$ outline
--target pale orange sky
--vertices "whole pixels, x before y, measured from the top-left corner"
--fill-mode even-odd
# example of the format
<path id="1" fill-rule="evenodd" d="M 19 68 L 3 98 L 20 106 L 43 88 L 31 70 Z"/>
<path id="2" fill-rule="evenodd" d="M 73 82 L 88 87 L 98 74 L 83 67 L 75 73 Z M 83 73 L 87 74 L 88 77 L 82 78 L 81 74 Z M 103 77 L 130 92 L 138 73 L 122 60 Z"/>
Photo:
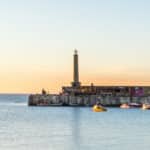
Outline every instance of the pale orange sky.
<path id="1" fill-rule="evenodd" d="M 35 70 L 32 72 L 25 72 L 19 71 L 15 72 L 11 71 L 1 73 L 0 76 L 1 84 L 0 89 L 1 93 L 36 93 L 40 92 L 42 88 L 44 88 L 51 93 L 56 93 L 61 92 L 61 86 L 65 85 L 66 86 L 70 85 L 70 84 L 72 80 L 72 72 L 70 71 L 64 73 L 62 70 L 58 73 L 57 74 L 47 71 L 39 71 Z M 91 85 L 89 84 L 93 83 L 96 85 L 150 85 L 150 81 L 147 81 L 147 76 L 146 79 L 144 74 L 125 73 L 118 70 L 115 73 L 105 69 L 105 71 L 102 70 L 94 72 L 94 70 L 90 71 L 91 70 L 86 70 L 87 73 L 80 71 L 80 81 L 81 81 L 83 85 Z"/>
<path id="2" fill-rule="evenodd" d="M 80 81 L 84 84 L 89 84 L 92 82 L 96 85 L 150 85 L 150 46 L 149 42 L 150 36 L 150 16 L 149 1 L 120 1 L 116 0 L 104 1 L 88 1 L 82 0 L 70 1 L 66 0 L 62 1 L 54 1 L 40 0 L 36 1 L 30 0 L 25 1 L 13 0 L 7 0 L 3 1 L 0 1 L 0 80 L 0 93 L 34 93 L 39 92 L 43 87 L 52 93 L 61 91 L 61 85 L 69 85 L 72 81 L 72 72 L 73 68 L 72 59 L 73 52 L 76 47 L 79 51 L 80 69 Z"/>
<path id="3" fill-rule="evenodd" d="M 4 55 L 5 57 L 0 56 L 3 63 L 0 64 L 1 69 L 0 80 L 0 93 L 36 93 L 40 92 L 42 88 L 44 88 L 51 93 L 56 93 L 61 92 L 61 87 L 70 85 L 73 79 L 73 56 L 74 50 L 72 49 L 67 51 L 50 51 L 46 53 L 48 54 L 43 54 L 42 49 L 39 53 L 32 54 L 28 59 L 27 55 L 20 55 L 19 53 L 17 57 L 17 51 L 12 51 L 14 52 L 13 57 L 9 56 L 10 62 L 2 59 L 9 59 Z M 102 55 L 96 56 L 96 50 L 94 54 L 91 50 L 91 53 L 87 52 L 86 53 L 85 49 L 79 51 L 79 64 L 80 80 L 82 83 L 82 85 L 90 85 L 92 82 L 96 85 L 150 85 L 150 81 L 149 79 L 150 73 L 148 69 L 149 68 L 148 64 L 144 65 L 142 64 L 148 61 L 142 60 L 140 64 L 137 60 L 137 66 L 136 63 L 136 57 L 132 57 L 132 55 L 128 56 L 129 61 L 125 61 L 122 56 L 123 61 L 116 62 L 122 58 L 118 58 L 113 55 L 103 58 Z"/>

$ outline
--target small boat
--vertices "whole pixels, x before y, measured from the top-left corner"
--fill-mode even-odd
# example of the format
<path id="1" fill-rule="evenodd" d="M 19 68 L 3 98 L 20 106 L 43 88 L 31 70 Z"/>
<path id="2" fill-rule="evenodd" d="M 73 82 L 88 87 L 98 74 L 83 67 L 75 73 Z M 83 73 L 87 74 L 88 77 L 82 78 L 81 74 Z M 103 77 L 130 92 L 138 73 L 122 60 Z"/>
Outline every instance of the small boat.
<path id="1" fill-rule="evenodd" d="M 129 105 L 125 103 L 126 104 L 123 104 L 119 107 L 125 109 L 129 109 L 131 107 Z"/>
<path id="2" fill-rule="evenodd" d="M 94 105 L 93 107 L 93 111 L 96 112 L 102 112 L 107 111 L 107 109 L 100 105 Z"/>
<path id="3" fill-rule="evenodd" d="M 143 104 L 142 107 L 143 110 L 146 110 L 150 109 L 150 104 Z"/>
<path id="4" fill-rule="evenodd" d="M 142 106 L 142 104 L 138 103 L 129 103 L 129 106 L 132 108 L 138 108 Z"/>

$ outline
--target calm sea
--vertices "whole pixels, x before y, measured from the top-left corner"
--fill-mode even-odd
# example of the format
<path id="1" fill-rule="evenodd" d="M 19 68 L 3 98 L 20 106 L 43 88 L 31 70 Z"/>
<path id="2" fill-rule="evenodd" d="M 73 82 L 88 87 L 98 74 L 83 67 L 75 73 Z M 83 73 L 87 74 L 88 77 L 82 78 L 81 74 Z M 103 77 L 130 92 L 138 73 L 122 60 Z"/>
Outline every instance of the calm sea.
<path id="1" fill-rule="evenodd" d="M 95 113 L 90 110 L 92 109 L 87 107 L 85 108 L 53 107 L 27 107 L 27 101 L 28 95 L 0 95 L 0 150 L 142 150 L 150 150 L 150 111 L 145 111 L 138 109 L 131 109 L 125 110 L 117 108 L 108 108 L 108 112 L 100 113 Z"/>

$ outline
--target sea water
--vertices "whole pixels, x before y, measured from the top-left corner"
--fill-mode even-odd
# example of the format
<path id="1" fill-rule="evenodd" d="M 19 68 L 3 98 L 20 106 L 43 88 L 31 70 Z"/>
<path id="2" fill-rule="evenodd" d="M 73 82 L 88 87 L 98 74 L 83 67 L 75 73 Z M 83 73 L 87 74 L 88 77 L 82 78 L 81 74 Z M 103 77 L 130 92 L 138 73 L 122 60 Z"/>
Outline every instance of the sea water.
<path id="1" fill-rule="evenodd" d="M 28 107 L 27 105 L 28 95 L 0 95 L 0 150 L 142 150 L 150 150 L 150 111 L 144 111 L 140 109 L 131 109 L 109 108 L 107 112 L 94 113 L 90 107 Z"/>

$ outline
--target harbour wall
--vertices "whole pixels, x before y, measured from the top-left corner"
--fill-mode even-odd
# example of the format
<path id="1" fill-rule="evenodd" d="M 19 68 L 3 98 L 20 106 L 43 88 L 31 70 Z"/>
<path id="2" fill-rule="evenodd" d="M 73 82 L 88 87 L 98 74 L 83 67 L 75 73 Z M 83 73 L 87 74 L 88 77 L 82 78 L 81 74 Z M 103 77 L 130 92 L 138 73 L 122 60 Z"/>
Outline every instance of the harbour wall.
<path id="1" fill-rule="evenodd" d="M 39 94 L 34 94 L 36 95 L 31 95 L 29 96 L 28 105 L 31 106 L 93 106 L 98 100 L 102 105 L 107 106 L 119 106 L 124 103 L 132 103 L 130 102 L 137 103 L 150 103 L 150 96 L 134 97 L 122 96 L 118 96 L 112 97 L 114 96 L 109 96 L 91 95 L 87 95 L 89 96 L 84 95 L 80 96 L 64 95 L 55 95 L 49 94 L 45 95 Z"/>

